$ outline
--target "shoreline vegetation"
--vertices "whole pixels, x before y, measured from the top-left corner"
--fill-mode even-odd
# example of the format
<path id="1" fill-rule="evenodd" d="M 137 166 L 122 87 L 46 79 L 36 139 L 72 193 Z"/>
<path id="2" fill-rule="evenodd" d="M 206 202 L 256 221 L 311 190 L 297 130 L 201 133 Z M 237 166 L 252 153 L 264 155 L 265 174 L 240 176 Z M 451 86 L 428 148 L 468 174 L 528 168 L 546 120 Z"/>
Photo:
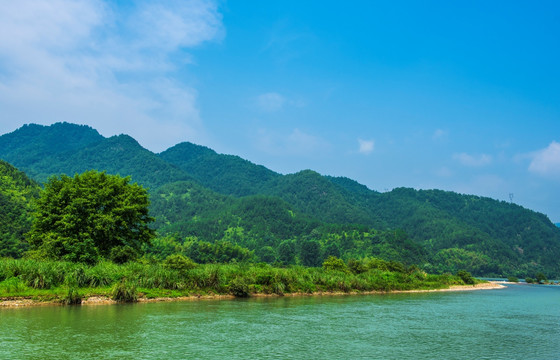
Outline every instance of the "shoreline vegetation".
<path id="1" fill-rule="evenodd" d="M 254 297 L 300 296 L 316 296 L 384 294 L 441 291 L 456 291 L 503 288 L 503 285 L 474 279 L 467 273 L 434 275 L 425 273 L 414 266 L 407 267 L 401 264 L 372 258 L 355 261 L 349 266 L 339 259 L 332 258 L 319 268 L 298 266 L 276 267 L 262 263 L 196 264 L 187 258 L 175 258 L 170 261 L 154 263 L 131 262 L 119 265 L 111 262 L 101 262 L 95 265 L 57 261 L 41 261 L 29 259 L 5 259 L 0 259 L 0 307 L 13 307 L 47 305 L 89 305 L 133 302 L 182 301 L 209 299 L 228 299 Z"/>

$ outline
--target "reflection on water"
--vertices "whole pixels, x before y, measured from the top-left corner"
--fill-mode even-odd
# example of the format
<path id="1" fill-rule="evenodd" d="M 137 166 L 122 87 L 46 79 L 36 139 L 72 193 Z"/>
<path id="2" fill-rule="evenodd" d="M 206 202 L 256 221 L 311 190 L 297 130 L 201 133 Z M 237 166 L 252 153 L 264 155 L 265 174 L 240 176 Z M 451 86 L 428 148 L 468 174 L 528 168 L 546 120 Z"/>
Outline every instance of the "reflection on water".
<path id="1" fill-rule="evenodd" d="M 0 309 L 0 359 L 42 359 L 46 358 L 69 359 L 98 358 L 174 359 L 197 358 L 332 359 L 560 359 L 560 287 L 513 285 L 509 289 L 452 293 L 404 294 L 369 296 L 266 298 L 241 300 L 180 302 L 100 306 Z"/>

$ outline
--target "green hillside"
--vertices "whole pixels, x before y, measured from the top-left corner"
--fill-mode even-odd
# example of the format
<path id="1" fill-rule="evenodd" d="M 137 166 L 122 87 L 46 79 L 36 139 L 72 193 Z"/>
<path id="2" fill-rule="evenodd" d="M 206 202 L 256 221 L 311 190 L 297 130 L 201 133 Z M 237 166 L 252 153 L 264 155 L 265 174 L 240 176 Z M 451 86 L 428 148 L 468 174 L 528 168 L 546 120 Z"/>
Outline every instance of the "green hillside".
<path id="1" fill-rule="evenodd" d="M 35 124 L 25 125 L 13 132 L 0 136 L 0 158 L 6 161 L 33 176 L 36 174 L 34 171 L 38 163 L 45 161 L 49 157 L 64 153 L 70 153 L 96 143 L 104 139 L 98 132 L 90 127 L 66 123 L 57 123 L 50 126 L 43 126 Z"/>
<path id="2" fill-rule="evenodd" d="M 65 123 L 58 123 L 50 126 L 26 125 L 11 133 L 0 136 L 0 158 L 13 164 L 24 171 L 37 181 L 42 182 L 46 181 L 49 176 L 64 174 L 71 176 L 89 170 L 104 170 L 112 174 L 118 174 L 124 176 L 131 176 L 133 182 L 137 182 L 147 187 L 154 189 L 164 184 L 176 181 L 191 180 L 192 177 L 175 166 L 161 159 L 155 154 L 145 149 L 134 139 L 127 135 L 121 135 L 105 138 L 96 131 L 89 127 Z"/>
<path id="3" fill-rule="evenodd" d="M 534 272 L 544 267 L 555 272 L 560 271 L 557 260 L 560 255 L 560 233 L 546 216 L 523 208 L 517 205 L 487 198 L 437 190 L 417 190 L 400 188 L 386 194 L 375 205 L 376 211 L 390 227 L 403 229 L 416 241 L 422 244 L 432 255 L 433 269 L 449 269 L 449 265 L 441 265 L 456 263 L 452 268 L 469 267 L 476 273 L 489 274 L 501 274 L 518 270 L 522 272 Z"/>
<path id="4" fill-rule="evenodd" d="M 158 254 L 176 250 L 194 256 L 205 246 L 207 251 L 225 251 L 238 259 L 252 257 L 244 249 L 252 251 L 256 259 L 269 262 L 315 264 L 330 255 L 349 259 L 370 256 L 420 265 L 426 270 L 442 272 L 465 269 L 477 275 L 503 275 L 532 276 L 542 270 L 549 278 L 560 276 L 560 229 L 545 216 L 513 204 L 481 197 L 437 190 L 415 190 L 401 187 L 385 193 L 375 192 L 351 179 L 323 176 L 311 170 L 305 170 L 294 174 L 282 175 L 233 155 L 219 154 L 208 148 L 189 143 L 181 143 L 159 154 L 155 154 L 143 148 L 131 137 L 124 135 L 105 138 L 89 127 L 63 123 L 50 126 L 28 125 L 12 133 L 0 136 L 0 158 L 12 161 L 37 181 L 44 181 L 50 175 L 79 173 L 91 169 L 104 170 L 111 174 L 130 175 L 134 181 L 150 189 L 152 214 L 156 219 L 155 226 L 161 237 L 152 252 Z"/>
<path id="5" fill-rule="evenodd" d="M 186 142 L 177 145 L 159 154 L 162 159 L 178 167 L 188 173 L 197 181 L 204 186 L 222 194 L 239 196 L 254 195 L 262 192 L 269 182 L 281 176 L 263 166 L 256 165 L 237 156 L 218 154 L 209 148 Z"/>
<path id="6" fill-rule="evenodd" d="M 328 178 L 310 170 L 306 170 L 293 174 L 289 174 L 277 179 L 265 190 L 264 194 L 280 197 L 294 206 L 294 208 L 304 213 L 326 222 L 347 224 L 349 223 L 371 225 L 377 225 L 370 215 L 366 205 L 363 200 L 361 195 L 348 191 L 344 188 Z M 365 198 L 369 197 L 373 193 L 370 191 Z"/>
<path id="7" fill-rule="evenodd" d="M 27 245 L 24 239 L 24 234 L 31 228 L 31 200 L 38 197 L 40 189 L 39 185 L 28 178 L 25 174 L 6 162 L 1 160 L 0 162 L 0 257 L 10 256 L 11 257 L 19 257 L 27 249 Z"/>
<path id="8" fill-rule="evenodd" d="M 153 189 L 170 182 L 193 179 L 188 174 L 174 166 L 162 160 L 156 155 L 140 146 L 136 140 L 126 135 L 120 135 L 111 137 L 75 150 L 61 153 L 47 157 L 35 163 L 31 168 L 35 178 L 39 181 L 44 181 L 52 174 L 65 174 L 70 176 L 89 170 L 106 171 L 111 174 L 118 174 L 122 176 L 131 176 L 133 182 L 137 182 L 146 187 Z"/>

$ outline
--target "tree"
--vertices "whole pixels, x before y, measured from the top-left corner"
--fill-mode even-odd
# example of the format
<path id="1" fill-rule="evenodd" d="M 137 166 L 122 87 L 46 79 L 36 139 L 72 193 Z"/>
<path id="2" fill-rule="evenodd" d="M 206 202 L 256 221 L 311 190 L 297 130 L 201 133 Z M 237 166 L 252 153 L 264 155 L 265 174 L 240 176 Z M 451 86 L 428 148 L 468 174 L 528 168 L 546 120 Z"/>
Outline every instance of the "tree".
<path id="1" fill-rule="evenodd" d="M 547 281 L 547 279 L 546 275 L 543 274 L 545 273 L 540 272 L 536 274 L 535 278 L 537 283 L 542 283 Z"/>
<path id="2" fill-rule="evenodd" d="M 475 284 L 475 280 L 472 276 L 470 272 L 463 270 L 461 270 L 457 272 L 457 276 L 459 276 L 465 284 Z"/>
<path id="3" fill-rule="evenodd" d="M 278 247 L 278 260 L 287 265 L 288 264 L 293 264 L 294 262 L 295 257 L 296 253 L 296 249 L 295 242 L 291 240 L 286 240 L 282 242 L 281 242 Z"/>
<path id="4" fill-rule="evenodd" d="M 303 240 L 300 246 L 300 259 L 303 265 L 310 267 L 316 267 L 321 264 L 320 253 L 320 249 L 321 251 L 320 245 L 317 241 L 313 240 Z"/>
<path id="5" fill-rule="evenodd" d="M 154 220 L 148 213 L 149 202 L 147 192 L 144 188 L 136 183 L 130 184 L 130 177 L 123 178 L 117 175 L 109 175 L 104 172 L 88 171 L 82 174 L 76 174 L 73 178 L 65 175 L 50 178 L 36 203 L 35 218 L 28 236 L 32 254 L 41 257 L 78 262 L 95 263 L 100 257 L 111 258 L 118 254 L 121 263 L 123 254 L 130 258 L 139 255 L 143 244 L 148 244 L 154 236 L 154 231 L 147 226 Z"/>

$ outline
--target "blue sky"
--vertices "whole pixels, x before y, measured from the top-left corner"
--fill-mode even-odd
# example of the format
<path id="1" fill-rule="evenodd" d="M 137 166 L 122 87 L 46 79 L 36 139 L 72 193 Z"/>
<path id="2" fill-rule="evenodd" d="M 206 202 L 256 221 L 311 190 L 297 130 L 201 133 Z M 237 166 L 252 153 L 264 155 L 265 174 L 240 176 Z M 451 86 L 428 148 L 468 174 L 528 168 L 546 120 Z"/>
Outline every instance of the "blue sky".
<path id="1" fill-rule="evenodd" d="M 143 1 L 61 0 L 39 1 L 23 0 L 0 5 L 0 135 L 28 123 L 48 124 L 65 121 L 90 125 L 106 136 L 127 132 L 148 149 L 159 152 L 181 141 L 192 141 L 224 153 L 235 154 L 284 174 L 310 168 L 326 175 L 347 176 L 381 192 L 402 186 L 424 189 L 435 188 L 508 200 L 511 192 L 515 203 L 546 214 L 555 222 L 560 222 L 560 5 L 557 1 L 481 1 L 459 2 L 437 1 L 204 1 Z"/>

